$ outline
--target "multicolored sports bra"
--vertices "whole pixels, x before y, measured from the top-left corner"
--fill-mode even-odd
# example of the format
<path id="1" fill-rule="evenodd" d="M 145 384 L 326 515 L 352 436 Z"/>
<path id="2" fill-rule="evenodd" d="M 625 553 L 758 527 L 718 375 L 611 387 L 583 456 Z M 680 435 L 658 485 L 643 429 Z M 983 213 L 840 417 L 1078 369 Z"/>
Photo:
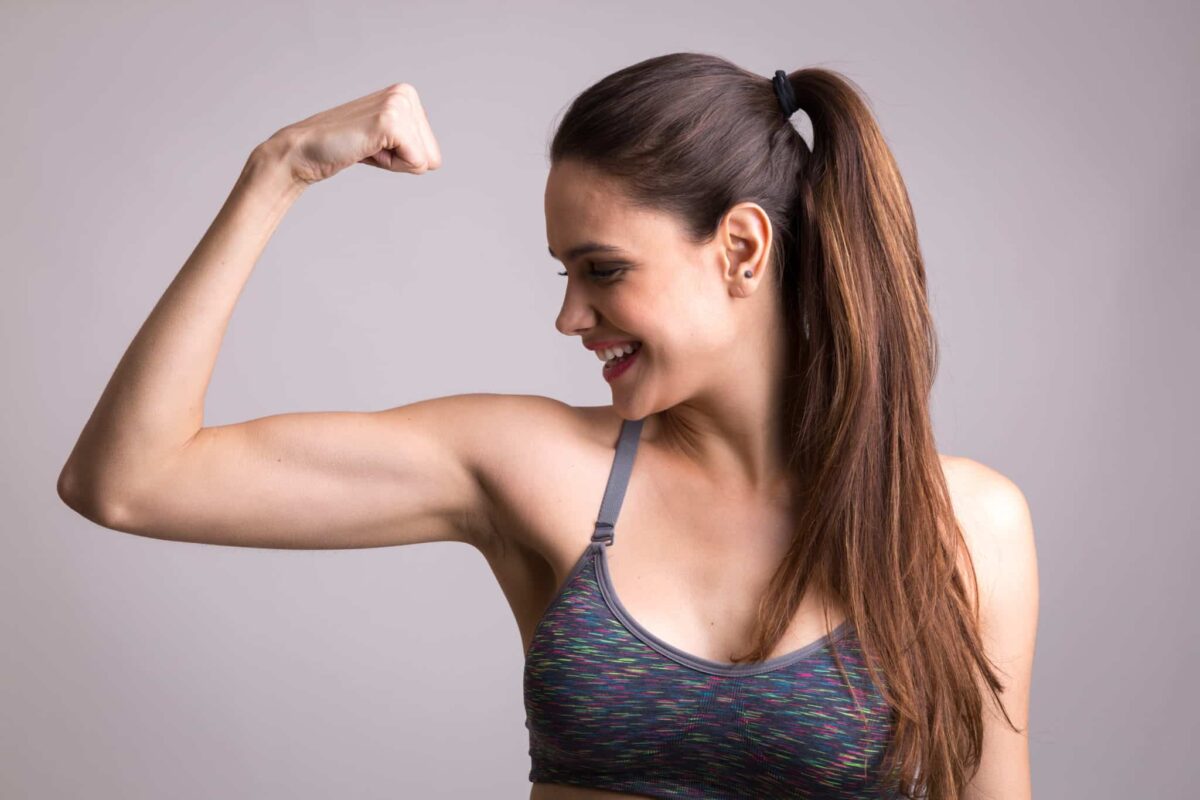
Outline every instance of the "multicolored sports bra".
<path id="1" fill-rule="evenodd" d="M 525 661 L 523 680 L 532 782 L 570 785 L 661 798 L 745 799 L 800 798 L 901 798 L 897 790 L 872 786 L 894 723 L 889 709 L 870 681 L 849 620 L 798 650 L 755 664 L 726 664 L 683 652 L 645 629 L 625 610 L 610 581 L 606 551 L 614 543 L 616 522 L 632 467 L 643 419 L 624 423 L 591 541 L 536 625 Z M 834 639 L 862 709 L 858 709 L 828 649 Z"/>

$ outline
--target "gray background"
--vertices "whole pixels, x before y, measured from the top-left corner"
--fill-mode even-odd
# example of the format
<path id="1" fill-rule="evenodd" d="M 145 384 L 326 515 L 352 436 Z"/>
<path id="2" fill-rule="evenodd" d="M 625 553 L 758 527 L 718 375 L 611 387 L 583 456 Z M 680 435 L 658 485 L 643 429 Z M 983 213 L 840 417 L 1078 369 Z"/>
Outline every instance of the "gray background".
<path id="1" fill-rule="evenodd" d="M 7 2 L 2 6 L 3 302 L 3 533 L 0 563 L 0 795 L 6 798 L 411 797 L 528 796 L 519 635 L 503 596 L 478 552 L 452 543 L 349 551 L 267 551 L 165 542 L 105 530 L 72 513 L 55 495 L 56 475 L 126 346 L 218 211 L 251 148 L 281 126 L 401 80 L 418 87 L 443 153 L 443 168 L 418 178 L 357 165 L 307 191 L 280 225 L 242 295 L 207 394 L 206 425 L 295 410 L 371 410 L 469 390 L 550 395 L 581 406 L 611 402 L 596 360 L 553 328 L 565 284 L 547 254 L 542 201 L 551 127 L 572 97 L 606 73 L 649 56 L 681 50 L 715 52 L 763 75 L 815 65 L 838 69 L 864 87 L 912 194 L 943 353 L 933 404 L 939 449 L 985 462 L 1015 480 L 1030 500 L 1039 546 L 1041 609 L 1030 728 L 1035 795 L 1045 798 L 1185 797 L 1196 785 L 1197 658 L 1195 564 L 1197 557 L 1195 374 L 1197 335 L 1198 21 L 1195 3 L 789 3 L 736 3 L 249 3 Z"/>

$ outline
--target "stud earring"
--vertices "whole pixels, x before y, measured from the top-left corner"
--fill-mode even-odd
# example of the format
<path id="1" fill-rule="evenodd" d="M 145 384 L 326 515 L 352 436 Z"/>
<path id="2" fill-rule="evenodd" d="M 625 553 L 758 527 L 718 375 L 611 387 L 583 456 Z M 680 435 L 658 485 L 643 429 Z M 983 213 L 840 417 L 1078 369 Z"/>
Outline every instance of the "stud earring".
<path id="1" fill-rule="evenodd" d="M 744 272 L 744 277 L 749 278 L 753 277 L 753 273 L 751 269 L 746 269 Z"/>

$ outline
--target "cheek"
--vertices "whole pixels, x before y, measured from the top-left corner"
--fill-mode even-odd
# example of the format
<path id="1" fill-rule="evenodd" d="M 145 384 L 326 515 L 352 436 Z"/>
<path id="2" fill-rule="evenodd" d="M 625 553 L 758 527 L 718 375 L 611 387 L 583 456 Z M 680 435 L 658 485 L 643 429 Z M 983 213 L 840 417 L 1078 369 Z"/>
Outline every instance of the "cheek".
<path id="1" fill-rule="evenodd" d="M 648 348 L 647 353 L 655 363 L 656 367 L 673 368 L 701 363 L 728 350 L 734 336 L 721 308 L 710 308 L 701 303 L 686 305 L 671 303 L 640 309 L 635 330 Z"/>
<path id="2" fill-rule="evenodd" d="M 723 305 L 698 303 L 686 310 L 686 316 L 682 318 L 678 330 L 677 340 L 683 351 L 694 358 L 712 359 L 727 351 L 735 343 L 737 336 L 736 328 L 727 316 L 728 307 Z"/>

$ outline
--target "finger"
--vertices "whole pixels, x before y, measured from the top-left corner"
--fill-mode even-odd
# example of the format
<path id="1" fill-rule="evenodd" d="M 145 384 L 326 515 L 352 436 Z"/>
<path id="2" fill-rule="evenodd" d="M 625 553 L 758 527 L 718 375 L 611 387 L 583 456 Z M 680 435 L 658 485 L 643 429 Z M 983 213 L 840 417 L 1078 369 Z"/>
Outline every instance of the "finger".
<path id="1" fill-rule="evenodd" d="M 372 156 L 382 168 L 394 171 L 402 169 L 404 162 L 399 157 L 396 149 L 383 149 Z"/>
<path id="2" fill-rule="evenodd" d="M 418 131 L 422 140 L 430 169 L 436 169 L 441 166 L 442 160 L 440 149 L 429 123 L 427 114 L 421 102 L 418 94 L 414 91 L 412 95 L 416 105 L 418 113 L 416 117 Z"/>
<path id="3" fill-rule="evenodd" d="M 411 89 L 401 92 L 397 102 L 406 102 L 409 108 L 397 118 L 402 129 L 392 129 L 390 138 L 393 143 L 391 150 L 394 157 L 391 169 L 419 174 L 426 172 L 432 167 L 429 150 L 426 144 L 421 121 L 424 113 L 415 90 Z"/>
<path id="4" fill-rule="evenodd" d="M 415 129 L 415 124 L 410 123 L 410 129 L 400 136 L 396 145 L 388 150 L 381 151 L 389 156 L 388 168 L 394 171 L 403 171 L 421 174 L 429 169 L 428 161 L 421 138 Z"/>
<path id="5" fill-rule="evenodd" d="M 359 160 L 359 163 L 365 164 L 376 168 L 385 169 L 389 169 L 391 154 L 387 151 L 381 151 Z"/>

